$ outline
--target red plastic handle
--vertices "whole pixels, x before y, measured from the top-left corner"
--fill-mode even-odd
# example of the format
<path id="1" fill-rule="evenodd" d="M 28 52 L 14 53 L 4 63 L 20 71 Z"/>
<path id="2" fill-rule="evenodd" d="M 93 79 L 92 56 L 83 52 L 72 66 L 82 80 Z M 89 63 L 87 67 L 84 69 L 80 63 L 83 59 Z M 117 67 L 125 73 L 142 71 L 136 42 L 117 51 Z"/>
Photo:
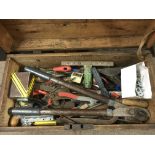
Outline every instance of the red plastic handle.
<path id="1" fill-rule="evenodd" d="M 51 98 L 49 98 L 48 101 L 48 106 L 51 106 L 53 102 Z"/>
<path id="2" fill-rule="evenodd" d="M 78 96 L 71 93 L 65 92 L 59 92 L 58 95 L 60 97 L 66 97 L 72 99 L 77 99 L 78 97 Z"/>
<path id="3" fill-rule="evenodd" d="M 33 96 L 40 94 L 45 95 L 49 94 L 45 91 L 41 90 L 36 90 L 34 91 L 33 92 Z"/>
<path id="4" fill-rule="evenodd" d="M 53 71 L 60 72 L 69 72 L 73 69 L 69 66 L 58 66 L 60 67 L 55 67 L 54 66 Z"/>

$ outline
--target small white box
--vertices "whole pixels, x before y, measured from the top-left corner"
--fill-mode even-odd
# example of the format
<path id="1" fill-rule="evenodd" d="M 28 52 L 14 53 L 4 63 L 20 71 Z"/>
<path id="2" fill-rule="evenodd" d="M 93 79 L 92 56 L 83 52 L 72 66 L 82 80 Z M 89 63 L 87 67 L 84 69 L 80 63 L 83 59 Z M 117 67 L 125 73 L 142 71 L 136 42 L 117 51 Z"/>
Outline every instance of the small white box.
<path id="1" fill-rule="evenodd" d="M 136 99 L 134 98 L 141 99 L 150 99 L 152 98 L 152 94 L 150 80 L 148 68 L 146 67 L 144 62 L 140 62 L 140 63 L 134 65 L 121 69 L 121 84 L 122 98 L 131 98 Z M 141 79 L 140 80 L 140 88 L 142 89 L 139 89 L 139 85 L 137 83 L 137 79 Z M 140 90 L 137 94 L 137 89 Z M 138 77 L 137 75 L 139 75 L 139 78 Z M 138 95 L 141 94 L 143 95 Z M 141 92 L 143 93 L 140 93 Z"/>
<path id="2" fill-rule="evenodd" d="M 71 76 L 71 80 L 76 83 L 81 83 L 83 75 L 83 73 L 73 72 L 72 72 Z"/>

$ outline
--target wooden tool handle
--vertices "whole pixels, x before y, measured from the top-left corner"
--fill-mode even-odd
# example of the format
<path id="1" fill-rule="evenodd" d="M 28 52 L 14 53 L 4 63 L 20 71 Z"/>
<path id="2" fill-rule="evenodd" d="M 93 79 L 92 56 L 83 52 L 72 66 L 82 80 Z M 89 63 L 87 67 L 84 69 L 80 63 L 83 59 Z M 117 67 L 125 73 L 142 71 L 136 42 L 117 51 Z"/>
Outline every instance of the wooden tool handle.
<path id="1" fill-rule="evenodd" d="M 148 102 L 143 100 L 139 100 L 127 99 L 123 99 L 122 101 L 122 105 L 123 104 L 131 106 L 136 106 L 145 108 L 148 107 Z"/>
<path id="2" fill-rule="evenodd" d="M 12 127 L 16 127 L 18 125 L 20 118 L 20 116 L 12 116 L 12 117 L 10 121 L 10 126 Z"/>

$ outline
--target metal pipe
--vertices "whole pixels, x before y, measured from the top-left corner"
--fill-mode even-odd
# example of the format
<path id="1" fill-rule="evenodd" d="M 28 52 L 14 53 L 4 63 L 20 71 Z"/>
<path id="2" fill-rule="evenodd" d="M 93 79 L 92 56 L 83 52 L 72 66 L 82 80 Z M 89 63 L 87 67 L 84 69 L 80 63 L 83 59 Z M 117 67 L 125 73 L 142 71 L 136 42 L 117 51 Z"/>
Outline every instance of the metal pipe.
<path id="1" fill-rule="evenodd" d="M 66 118 L 62 117 L 64 118 L 61 117 L 56 119 L 57 123 L 63 124 L 66 123 L 71 123 L 78 122 L 80 124 L 87 124 L 102 125 L 106 125 L 115 123 L 118 119 L 118 117 L 112 117 L 112 118 L 108 120 L 100 119 L 85 118 L 71 118 L 70 120 Z"/>
<path id="2" fill-rule="evenodd" d="M 68 109 L 54 109 L 44 110 L 36 108 L 35 109 L 17 108 L 10 108 L 9 110 L 9 114 L 12 115 L 55 115 L 62 116 L 60 115 L 65 116 L 107 116 L 107 110 L 95 109 L 82 109 L 84 110 L 76 109 L 72 110 Z"/>
<path id="3" fill-rule="evenodd" d="M 64 81 L 57 78 L 53 77 L 49 74 L 45 72 L 35 68 L 31 67 L 25 67 L 24 70 L 29 72 L 37 76 L 46 80 L 50 80 L 55 83 L 63 86 L 70 89 L 75 91 L 79 93 L 90 97 L 100 101 L 100 102 L 105 103 L 113 102 L 115 101 L 106 98 L 87 89 L 82 88 L 76 85 L 68 83 Z"/>

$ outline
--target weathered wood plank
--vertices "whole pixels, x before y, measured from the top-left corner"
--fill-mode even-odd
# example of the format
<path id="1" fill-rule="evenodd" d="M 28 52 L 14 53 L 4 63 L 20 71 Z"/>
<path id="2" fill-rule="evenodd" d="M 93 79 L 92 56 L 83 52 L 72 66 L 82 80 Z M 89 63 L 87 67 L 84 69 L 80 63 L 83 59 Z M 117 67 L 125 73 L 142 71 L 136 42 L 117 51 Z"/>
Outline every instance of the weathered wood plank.
<path id="1" fill-rule="evenodd" d="M 0 61 L 0 87 L 2 85 L 2 81 L 4 72 L 4 68 L 5 68 L 6 61 Z"/>
<path id="2" fill-rule="evenodd" d="M 2 20 L 2 22 L 9 31 L 13 37 L 20 40 L 23 39 L 59 39 L 76 38 L 80 38 L 101 37 L 110 37 L 129 36 L 134 36 L 143 35 L 150 25 L 151 24 L 155 23 L 155 20 L 24 20 L 7 21 Z"/>
<path id="3" fill-rule="evenodd" d="M 137 62 L 136 50 L 124 51 L 126 50 L 121 51 L 117 51 L 109 50 L 108 51 L 104 50 L 99 50 L 101 51 L 93 50 L 95 51 L 87 52 L 74 52 L 64 53 L 66 52 L 60 53 L 55 53 L 37 54 L 10 54 L 9 57 L 13 59 L 17 62 L 23 65 L 28 65 L 38 67 L 49 67 L 56 66 L 60 65 L 62 60 L 70 61 L 74 60 L 75 61 L 92 61 L 90 60 L 99 61 L 113 61 L 115 65 L 120 66 L 125 66 L 133 64 Z"/>
<path id="4" fill-rule="evenodd" d="M 147 48 L 151 48 L 155 43 L 155 32 L 153 32 L 148 38 L 148 40 L 146 42 L 146 46 Z M 155 24 L 154 19 L 148 26 L 145 33 L 146 34 L 150 32 L 152 31 L 150 30 L 155 30 Z"/>
<path id="5" fill-rule="evenodd" d="M 14 61 L 12 61 L 9 57 L 6 62 L 4 76 L 3 75 L 2 87 L 0 97 L 1 98 L 0 103 L 0 126 L 4 126 L 4 127 L 8 125 L 9 118 L 8 109 L 14 105 L 13 100 L 12 100 L 8 98 L 9 92 L 10 81 L 11 73 L 16 72 L 14 71 L 18 71 L 19 67 L 19 65 Z"/>
<path id="6" fill-rule="evenodd" d="M 36 20 L 32 19 L 1 19 L 1 22 L 6 25 L 15 25 L 16 23 L 16 25 L 35 24 L 33 23 L 38 24 L 43 24 L 58 23 L 56 24 L 64 22 L 66 23 L 67 21 L 67 23 L 70 22 L 74 23 L 81 22 L 92 22 L 100 20 L 98 19 L 93 20 L 95 19 L 91 20 L 92 19 L 77 19 L 79 20 L 75 19 L 34 19 Z"/>
<path id="7" fill-rule="evenodd" d="M 152 91 L 152 99 L 150 100 L 148 109 L 149 109 L 151 117 L 150 118 L 148 122 L 149 123 L 155 123 L 155 58 L 153 58 L 151 54 L 146 57 L 146 62 L 148 69 L 149 67 L 150 79 Z"/>
<path id="8" fill-rule="evenodd" d="M 95 49 L 99 48 L 118 47 L 131 47 L 138 46 L 140 43 L 142 36 L 134 36 L 130 37 L 117 37 L 109 38 L 111 37 L 99 38 L 80 39 L 24 39 L 26 40 L 16 42 L 16 46 L 15 44 L 14 49 L 16 51 L 22 51 L 41 50 L 55 50 L 60 49 L 58 50 L 73 49 Z"/>
<path id="9" fill-rule="evenodd" d="M 1 89 L 3 77 L 5 65 L 6 61 L 0 61 L 0 95 L 1 93 Z M 0 99 L 1 101 L 1 96 Z"/>
<path id="10" fill-rule="evenodd" d="M 7 135 L 11 134 L 18 135 L 56 135 L 94 135 L 132 135 L 146 135 L 150 134 L 154 135 L 155 133 L 155 125 L 153 124 L 129 124 L 127 125 L 101 125 L 95 126 L 95 128 L 94 129 L 82 130 L 75 131 L 71 130 L 64 130 L 64 127 L 62 126 L 43 127 L 21 127 L 23 128 L 17 127 L 1 127 L 0 130 L 0 134 L 3 135 Z"/>
<path id="11" fill-rule="evenodd" d="M 1 20 L 1 21 L 5 27 L 13 37 L 16 41 L 14 49 L 18 51 L 36 50 L 37 49 L 41 50 L 60 49 L 80 49 L 93 48 L 116 47 L 129 47 L 138 46 L 142 37 L 146 32 L 155 27 L 155 20 Z"/>
<path id="12" fill-rule="evenodd" d="M 3 25 L 0 23 L 0 47 L 6 52 L 10 52 L 12 50 L 13 42 L 14 42 L 12 37 Z"/>

